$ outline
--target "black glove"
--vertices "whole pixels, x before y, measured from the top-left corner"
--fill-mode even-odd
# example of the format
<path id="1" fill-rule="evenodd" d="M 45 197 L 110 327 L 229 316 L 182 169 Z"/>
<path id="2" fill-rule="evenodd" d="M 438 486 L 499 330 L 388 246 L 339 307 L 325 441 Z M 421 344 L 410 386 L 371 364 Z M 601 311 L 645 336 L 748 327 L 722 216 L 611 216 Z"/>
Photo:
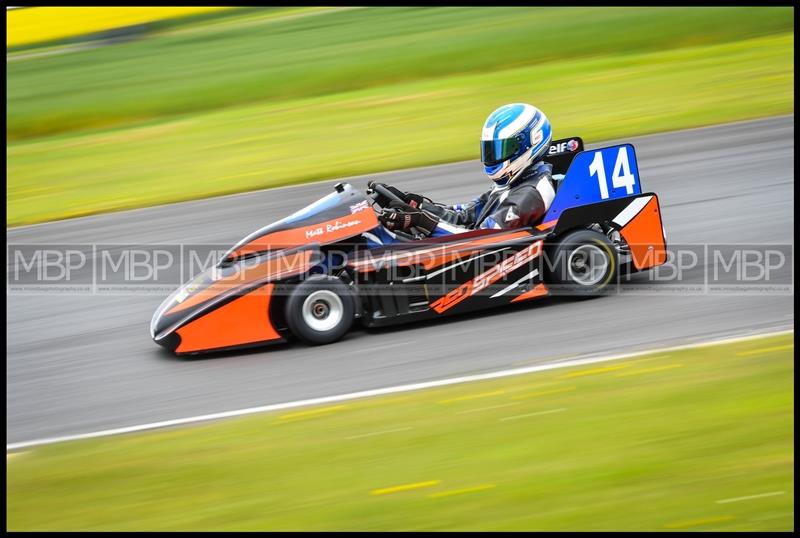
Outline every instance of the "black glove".
<path id="1" fill-rule="evenodd" d="M 391 186 L 387 186 L 387 188 L 397 195 L 407 203 L 410 207 L 415 209 L 419 209 L 424 200 L 424 197 L 420 195 L 408 192 L 401 191 L 396 188 Z"/>
<path id="2" fill-rule="evenodd" d="M 408 192 L 405 192 L 393 186 L 385 184 L 378 184 L 380 185 L 402 200 L 413 209 L 418 209 L 425 198 L 420 195 Z M 377 201 L 380 206 L 396 206 L 396 202 L 380 195 Z M 375 183 L 370 181 L 368 184 L 368 188 L 372 188 Z"/>
<path id="3" fill-rule="evenodd" d="M 401 231 L 405 232 L 414 227 L 427 232 L 425 235 L 430 235 L 438 223 L 438 219 L 418 210 L 388 209 L 384 209 L 379 218 L 386 228 L 392 231 Z"/>

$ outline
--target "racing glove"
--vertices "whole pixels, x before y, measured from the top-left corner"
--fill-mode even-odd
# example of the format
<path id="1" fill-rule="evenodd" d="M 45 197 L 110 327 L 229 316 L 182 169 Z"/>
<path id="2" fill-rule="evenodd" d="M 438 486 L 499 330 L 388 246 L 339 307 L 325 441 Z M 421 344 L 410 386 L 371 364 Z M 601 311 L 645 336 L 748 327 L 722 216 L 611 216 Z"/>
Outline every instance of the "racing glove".
<path id="1" fill-rule="evenodd" d="M 402 192 L 401 198 L 406 201 L 407 204 L 413 208 L 416 209 L 420 208 L 423 201 L 427 199 L 421 195 L 416 194 L 408 192 Z"/>
<path id="2" fill-rule="evenodd" d="M 393 186 L 386 184 L 381 184 L 381 185 L 414 209 L 418 209 L 425 200 L 431 201 L 430 200 L 418 194 L 403 191 Z M 391 205 L 390 201 L 382 197 L 379 201 L 379 205 L 384 206 Z"/>
<path id="3" fill-rule="evenodd" d="M 386 228 L 392 231 L 398 231 L 407 232 L 413 227 L 426 232 L 425 235 L 430 235 L 438 223 L 438 219 L 424 212 L 416 210 L 388 209 L 383 209 L 380 216 L 380 220 Z"/>

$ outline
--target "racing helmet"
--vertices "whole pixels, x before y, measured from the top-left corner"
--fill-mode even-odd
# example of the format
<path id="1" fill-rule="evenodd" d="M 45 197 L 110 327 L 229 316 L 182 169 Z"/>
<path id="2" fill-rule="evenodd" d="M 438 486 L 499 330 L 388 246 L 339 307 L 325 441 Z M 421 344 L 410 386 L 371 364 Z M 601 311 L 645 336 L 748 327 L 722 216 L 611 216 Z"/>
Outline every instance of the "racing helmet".
<path id="1" fill-rule="evenodd" d="M 500 187 L 512 184 L 528 166 L 545 154 L 552 139 L 551 123 L 543 112 L 530 104 L 515 103 L 502 106 L 494 111 L 484 123 L 481 139 L 481 159 L 486 173 L 495 184 Z"/>

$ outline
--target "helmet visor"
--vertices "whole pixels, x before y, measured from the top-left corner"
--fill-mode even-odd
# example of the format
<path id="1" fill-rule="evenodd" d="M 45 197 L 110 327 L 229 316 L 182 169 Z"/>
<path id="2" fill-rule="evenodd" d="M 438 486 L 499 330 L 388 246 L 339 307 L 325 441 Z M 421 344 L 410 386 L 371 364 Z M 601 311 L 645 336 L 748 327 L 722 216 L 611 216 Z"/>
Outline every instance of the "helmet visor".
<path id="1" fill-rule="evenodd" d="M 484 165 L 491 166 L 506 161 L 516 153 L 520 149 L 521 145 L 520 137 L 492 140 L 481 140 L 481 159 Z"/>

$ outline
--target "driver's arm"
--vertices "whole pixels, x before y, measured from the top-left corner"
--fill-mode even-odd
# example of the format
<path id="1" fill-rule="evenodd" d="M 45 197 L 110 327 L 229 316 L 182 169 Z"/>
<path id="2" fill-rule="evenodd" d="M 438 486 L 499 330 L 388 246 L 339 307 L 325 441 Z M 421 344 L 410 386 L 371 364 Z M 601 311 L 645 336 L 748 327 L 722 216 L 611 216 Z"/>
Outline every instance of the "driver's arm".
<path id="1" fill-rule="evenodd" d="M 380 184 L 385 188 L 409 205 L 413 214 L 419 209 L 438 219 L 441 223 L 458 226 L 466 229 L 475 227 L 477 218 L 485 204 L 490 191 L 465 204 L 448 205 L 437 203 L 421 195 L 403 191 L 391 185 Z M 396 205 L 384 196 L 379 195 L 376 199 L 381 207 L 391 209 Z M 390 223 L 389 226 L 395 226 L 398 230 L 408 223 L 399 220 L 399 216 L 393 217 L 387 211 L 386 220 L 396 219 L 396 222 Z"/>
<path id="2" fill-rule="evenodd" d="M 457 204 L 448 206 L 441 204 L 424 202 L 420 205 L 421 209 L 427 211 L 436 216 L 442 221 L 454 225 L 464 227 L 470 227 L 474 226 L 476 220 L 486 200 L 488 193 L 484 194 L 465 204 Z"/>

